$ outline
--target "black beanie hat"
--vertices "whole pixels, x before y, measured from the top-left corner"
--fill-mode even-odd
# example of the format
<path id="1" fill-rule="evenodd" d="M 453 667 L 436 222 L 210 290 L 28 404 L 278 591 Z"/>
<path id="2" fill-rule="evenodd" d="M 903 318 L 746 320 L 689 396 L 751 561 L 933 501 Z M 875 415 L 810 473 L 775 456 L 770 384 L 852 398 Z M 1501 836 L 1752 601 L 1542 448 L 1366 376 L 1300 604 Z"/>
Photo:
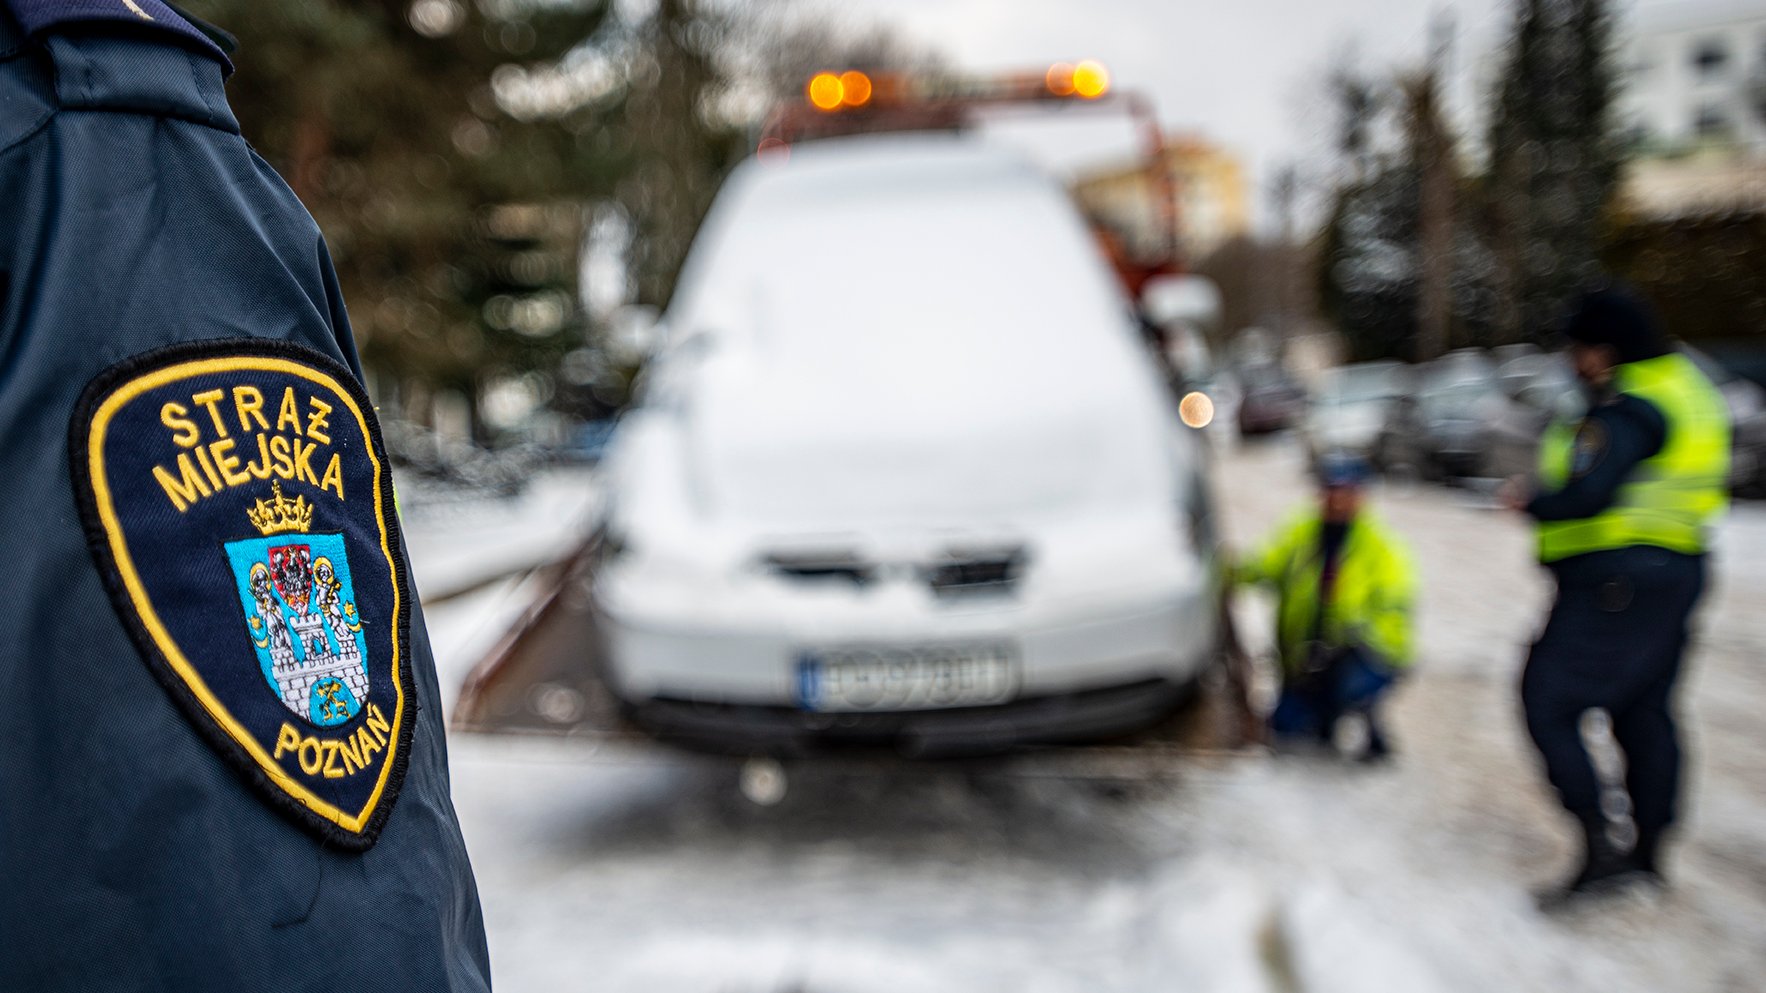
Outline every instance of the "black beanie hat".
<path id="1" fill-rule="evenodd" d="M 1672 349 L 1652 309 L 1629 288 L 1617 283 L 1610 283 L 1581 294 L 1573 300 L 1561 328 L 1562 334 L 1571 342 L 1592 345 L 1609 345 L 1616 351 L 1619 363 L 1635 362 L 1667 354 Z"/>

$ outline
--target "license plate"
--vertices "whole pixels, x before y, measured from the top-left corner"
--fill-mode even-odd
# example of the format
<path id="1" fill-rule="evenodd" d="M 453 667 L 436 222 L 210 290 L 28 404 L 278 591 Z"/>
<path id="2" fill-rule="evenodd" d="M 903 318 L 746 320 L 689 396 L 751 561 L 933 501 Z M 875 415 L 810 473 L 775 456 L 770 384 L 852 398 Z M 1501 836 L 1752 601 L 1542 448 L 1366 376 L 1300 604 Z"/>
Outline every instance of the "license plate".
<path id="1" fill-rule="evenodd" d="M 850 647 L 807 652 L 798 658 L 797 675 L 799 702 L 805 709 L 829 712 L 867 712 L 906 711 L 1001 704 L 1013 698 L 1018 686 L 1018 662 L 1015 647 L 1008 643 L 984 643 L 953 646 L 886 647 Z"/>

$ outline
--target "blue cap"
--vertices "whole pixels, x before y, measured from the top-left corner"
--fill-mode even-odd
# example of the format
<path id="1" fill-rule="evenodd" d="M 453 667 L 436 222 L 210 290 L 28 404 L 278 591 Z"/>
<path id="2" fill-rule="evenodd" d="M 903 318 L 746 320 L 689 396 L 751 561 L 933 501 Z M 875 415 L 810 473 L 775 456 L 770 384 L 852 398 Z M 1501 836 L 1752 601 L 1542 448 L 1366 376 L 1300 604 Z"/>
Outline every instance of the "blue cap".
<path id="1" fill-rule="evenodd" d="M 1346 487 L 1359 487 L 1366 484 L 1372 477 L 1372 470 L 1366 459 L 1356 454 L 1345 452 L 1332 452 L 1323 456 L 1318 462 L 1318 474 L 1321 485 L 1327 488 Z"/>

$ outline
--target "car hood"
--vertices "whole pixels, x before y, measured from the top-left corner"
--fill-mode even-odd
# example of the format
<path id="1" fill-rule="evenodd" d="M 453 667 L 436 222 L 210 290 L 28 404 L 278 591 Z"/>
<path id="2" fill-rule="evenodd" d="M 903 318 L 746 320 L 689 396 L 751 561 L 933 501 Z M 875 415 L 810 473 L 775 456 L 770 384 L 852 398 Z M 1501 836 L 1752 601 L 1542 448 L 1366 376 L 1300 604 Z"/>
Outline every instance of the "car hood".
<path id="1" fill-rule="evenodd" d="M 903 379 L 887 374 L 831 374 L 825 363 L 802 369 L 789 362 L 743 369 L 739 359 L 706 378 L 684 423 L 686 457 L 704 513 L 731 526 L 770 532 L 951 528 L 991 531 L 1055 517 L 1161 501 L 1169 507 L 1176 479 L 1156 393 L 1114 376 L 1115 392 L 1072 380 L 1067 370 L 1021 366 L 1011 375 L 989 378 L 963 362 L 914 370 Z"/>
<path id="2" fill-rule="evenodd" d="M 852 138 L 798 148 L 782 163 L 748 162 L 730 179 L 695 242 L 665 321 L 669 331 L 646 401 L 664 407 L 693 519 L 721 534 L 1013 526 L 1038 517 L 1090 515 L 1159 500 L 1168 519 L 1178 479 L 1171 440 L 1181 428 L 1118 284 L 1060 183 L 1009 154 L 960 135 Z"/>

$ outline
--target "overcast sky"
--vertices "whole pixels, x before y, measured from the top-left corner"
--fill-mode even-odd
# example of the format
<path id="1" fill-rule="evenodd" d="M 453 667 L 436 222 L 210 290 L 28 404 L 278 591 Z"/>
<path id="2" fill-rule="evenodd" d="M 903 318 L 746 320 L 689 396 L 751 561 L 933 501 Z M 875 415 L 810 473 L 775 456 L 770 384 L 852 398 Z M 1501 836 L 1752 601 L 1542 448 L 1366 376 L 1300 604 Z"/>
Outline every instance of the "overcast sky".
<path id="1" fill-rule="evenodd" d="M 1463 118 L 1475 109 L 1477 92 L 1490 74 L 1490 53 L 1501 43 L 1511 0 L 1211 0 L 837 0 L 821 0 L 834 15 L 862 23 L 888 23 L 937 49 L 964 71 L 1019 69 L 1090 57 L 1106 63 L 1117 85 L 1150 93 L 1168 130 L 1197 132 L 1236 152 L 1250 171 L 1260 215 L 1267 178 L 1285 161 L 1317 162 L 1328 147 L 1328 105 L 1317 92 L 1335 52 L 1353 45 L 1365 67 L 1381 72 L 1420 64 L 1427 53 L 1430 19 L 1438 10 L 1450 13 L 1455 25 L 1452 98 L 1455 114 Z M 1089 129 L 1063 129 L 1059 137 L 1038 136 L 1037 155 L 1057 168 L 1071 168 L 1081 147 L 1105 158 L 1127 156 L 1134 146 L 1128 125 L 1099 125 Z M 1681 8 L 1710 0 L 1620 0 L 1625 8 Z"/>

